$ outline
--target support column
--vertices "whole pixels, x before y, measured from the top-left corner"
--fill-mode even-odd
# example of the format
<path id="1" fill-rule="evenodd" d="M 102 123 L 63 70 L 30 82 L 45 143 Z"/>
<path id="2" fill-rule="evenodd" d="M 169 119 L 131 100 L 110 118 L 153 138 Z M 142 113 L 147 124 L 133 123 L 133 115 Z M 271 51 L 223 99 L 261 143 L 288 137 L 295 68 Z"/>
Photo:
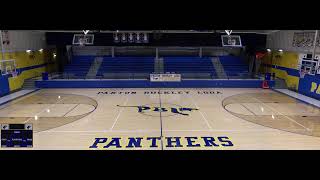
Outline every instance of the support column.
<path id="1" fill-rule="evenodd" d="M 2 54 L 2 60 L 6 59 L 4 57 L 4 49 L 3 45 L 4 47 L 3 43 L 2 34 L 2 30 L 0 30 L 0 38 L 1 44 L 1 48 L 2 52 L 1 50 Z"/>
<path id="2" fill-rule="evenodd" d="M 113 52 L 111 52 L 113 59 L 114 57 L 114 48 L 113 46 L 111 50 Z"/>
<path id="3" fill-rule="evenodd" d="M 316 45 L 318 34 L 318 30 L 316 30 L 315 33 L 314 41 L 313 45 L 313 49 L 312 60 L 315 58 L 316 50 Z"/>
<path id="4" fill-rule="evenodd" d="M 156 49 L 156 57 L 158 60 L 159 55 L 158 54 L 158 46 Z"/>

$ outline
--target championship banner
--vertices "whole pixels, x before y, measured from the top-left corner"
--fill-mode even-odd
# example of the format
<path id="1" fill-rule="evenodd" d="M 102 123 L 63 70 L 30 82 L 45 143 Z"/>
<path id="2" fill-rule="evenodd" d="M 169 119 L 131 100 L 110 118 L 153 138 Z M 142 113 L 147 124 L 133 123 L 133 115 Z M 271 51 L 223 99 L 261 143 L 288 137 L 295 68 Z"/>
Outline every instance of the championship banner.
<path id="1" fill-rule="evenodd" d="M 150 74 L 150 81 L 153 82 L 180 82 L 181 80 L 181 75 L 179 74 Z"/>

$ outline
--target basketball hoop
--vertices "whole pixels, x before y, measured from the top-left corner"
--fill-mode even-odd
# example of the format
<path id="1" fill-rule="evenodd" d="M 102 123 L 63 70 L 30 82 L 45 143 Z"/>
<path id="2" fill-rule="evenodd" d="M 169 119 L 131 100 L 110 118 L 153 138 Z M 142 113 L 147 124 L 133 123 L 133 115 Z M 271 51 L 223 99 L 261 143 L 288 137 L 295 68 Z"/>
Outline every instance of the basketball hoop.
<path id="1" fill-rule="evenodd" d="M 86 42 L 86 38 L 84 37 L 80 38 L 79 39 L 79 46 L 84 46 Z"/>
<path id="2" fill-rule="evenodd" d="M 233 38 L 229 35 L 228 36 L 228 44 L 233 46 L 236 45 L 236 40 L 235 39 L 231 39 Z"/>
<path id="3" fill-rule="evenodd" d="M 229 35 L 222 35 L 221 38 L 222 42 L 222 46 L 229 47 L 242 47 L 241 40 L 240 36 L 238 35 L 230 35 L 230 33 L 229 31 Z"/>
<path id="4" fill-rule="evenodd" d="M 306 73 L 307 72 L 303 69 L 298 73 L 300 74 L 300 78 L 304 78 L 304 77 Z"/>
<path id="5" fill-rule="evenodd" d="M 234 46 L 236 43 L 236 42 L 234 39 L 233 40 L 231 36 L 232 30 L 225 30 L 225 31 L 227 35 L 228 41 L 228 45 L 230 45 Z"/>
<path id="6" fill-rule="evenodd" d="M 15 60 L 13 59 L 9 60 L 4 60 L 0 61 L 0 70 L 2 75 L 6 75 L 11 74 L 15 72 L 16 72 L 16 67 Z"/>
<path id="7" fill-rule="evenodd" d="M 13 78 L 16 78 L 18 74 L 16 71 L 12 71 L 14 72 L 11 72 Z"/>
<path id="8" fill-rule="evenodd" d="M 89 45 L 93 45 L 94 39 L 94 35 L 92 34 L 75 34 L 73 38 L 73 45 L 82 46 Z"/>

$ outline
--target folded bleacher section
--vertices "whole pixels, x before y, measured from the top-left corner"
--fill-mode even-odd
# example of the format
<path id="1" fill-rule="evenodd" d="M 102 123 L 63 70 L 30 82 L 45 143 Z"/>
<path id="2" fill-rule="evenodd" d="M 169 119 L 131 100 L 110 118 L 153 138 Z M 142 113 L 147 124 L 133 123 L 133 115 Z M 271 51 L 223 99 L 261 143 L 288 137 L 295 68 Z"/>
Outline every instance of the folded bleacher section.
<path id="1" fill-rule="evenodd" d="M 227 74 L 228 78 L 241 78 L 248 75 L 248 66 L 246 62 L 240 57 L 234 56 L 219 56 L 219 59 L 223 67 L 226 74 Z"/>
<path id="2" fill-rule="evenodd" d="M 97 74 L 97 76 L 102 77 L 108 79 L 143 79 L 148 78 L 150 74 L 154 72 L 154 57 L 113 57 L 115 58 L 109 57 L 104 57 L 103 61 Z"/>
<path id="3" fill-rule="evenodd" d="M 164 57 L 164 70 L 167 74 L 168 72 L 172 73 L 176 73 L 181 74 L 182 78 L 189 79 L 210 79 L 216 77 L 216 73 L 212 63 L 211 58 L 190 57 Z"/>
<path id="4" fill-rule="evenodd" d="M 64 68 L 64 73 L 70 78 L 85 78 L 89 70 L 91 65 L 95 58 L 95 56 L 73 56 L 72 59 L 71 63 L 66 65 Z"/>
<path id="5" fill-rule="evenodd" d="M 155 57 L 103 57 L 103 60 L 98 70 L 96 78 L 107 79 L 148 79 L 151 73 L 155 72 Z M 212 63 L 212 57 L 163 57 L 163 67 L 164 73 L 176 73 L 181 74 L 183 79 L 217 79 L 217 73 Z M 244 60 L 236 56 L 219 56 L 219 59 L 224 71 L 229 79 L 236 79 L 241 78 L 245 75 L 248 75 L 248 65 Z M 69 78 L 85 78 L 96 56 L 74 56 L 71 63 L 65 66 L 64 73 L 68 75 Z"/>

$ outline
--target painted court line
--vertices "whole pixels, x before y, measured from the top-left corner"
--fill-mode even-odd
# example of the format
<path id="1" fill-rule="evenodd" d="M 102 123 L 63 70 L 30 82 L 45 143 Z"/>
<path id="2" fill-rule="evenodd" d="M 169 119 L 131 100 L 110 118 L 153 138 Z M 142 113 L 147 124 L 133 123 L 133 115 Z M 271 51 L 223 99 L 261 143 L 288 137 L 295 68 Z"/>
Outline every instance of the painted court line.
<path id="1" fill-rule="evenodd" d="M 121 108 L 117 116 L 114 121 L 114 122 L 112 126 L 110 129 L 112 131 L 119 118 L 121 114 L 124 109 L 123 107 L 119 107 Z M 128 99 L 129 101 L 129 96 L 127 96 L 125 103 L 124 102 L 123 106 L 127 105 Z"/>
<path id="2" fill-rule="evenodd" d="M 285 117 L 291 121 L 306 129 L 307 131 L 311 131 L 312 130 L 308 128 L 299 123 L 291 118 L 281 113 L 270 106 L 259 100 L 253 97 L 250 97 L 258 101 L 263 104 L 270 109 L 276 112 Z"/>
<path id="3" fill-rule="evenodd" d="M 246 109 L 251 113 L 254 115 L 257 115 L 247 107 L 244 105 L 242 104 L 244 103 L 240 103 L 241 105 L 242 106 Z"/>
<path id="4" fill-rule="evenodd" d="M 51 130 L 47 131 L 42 131 L 38 133 L 130 133 L 147 132 L 159 132 L 159 130 L 108 130 L 90 131 L 56 131 Z M 162 130 L 165 132 L 266 132 L 270 131 L 271 132 L 276 131 L 280 131 L 282 130 L 275 129 L 271 129 L 267 128 L 269 129 L 257 129 L 239 130 L 222 130 L 224 129 L 218 130 L 179 130 Z M 289 129 L 292 130 L 302 130 L 300 129 Z"/>
<path id="5" fill-rule="evenodd" d="M 207 125 L 210 130 L 212 129 L 212 128 L 209 123 L 208 121 L 203 114 L 200 109 L 197 105 L 191 95 L 190 98 L 192 101 L 194 105 L 195 105 L 203 119 Z"/>
<path id="6" fill-rule="evenodd" d="M 36 118 L 35 117 L 36 116 L 37 116 L 42 113 L 46 111 L 47 109 L 51 109 L 49 108 L 56 106 L 54 105 L 58 105 L 56 104 L 63 100 L 63 98 L 61 98 L 57 101 L 56 102 L 56 103 L 49 106 L 45 108 L 41 111 L 34 115 L 34 117 L 33 117 L 28 118 L 27 120 L 22 123 L 26 123 L 32 119 Z M 69 97 L 65 99 L 71 98 Z"/>
<path id="7" fill-rule="evenodd" d="M 81 104 L 78 104 L 73 107 L 73 108 L 63 115 L 63 117 L 64 117 L 72 111 Z"/>
<path id="8" fill-rule="evenodd" d="M 163 128 L 162 113 L 161 115 L 162 111 L 160 109 L 159 113 L 160 111 L 160 130 L 161 144 L 161 150 L 163 150 Z M 160 108 L 162 108 L 161 93 L 160 94 L 161 90 L 160 89 L 158 90 L 159 94 L 159 98 Z"/>

